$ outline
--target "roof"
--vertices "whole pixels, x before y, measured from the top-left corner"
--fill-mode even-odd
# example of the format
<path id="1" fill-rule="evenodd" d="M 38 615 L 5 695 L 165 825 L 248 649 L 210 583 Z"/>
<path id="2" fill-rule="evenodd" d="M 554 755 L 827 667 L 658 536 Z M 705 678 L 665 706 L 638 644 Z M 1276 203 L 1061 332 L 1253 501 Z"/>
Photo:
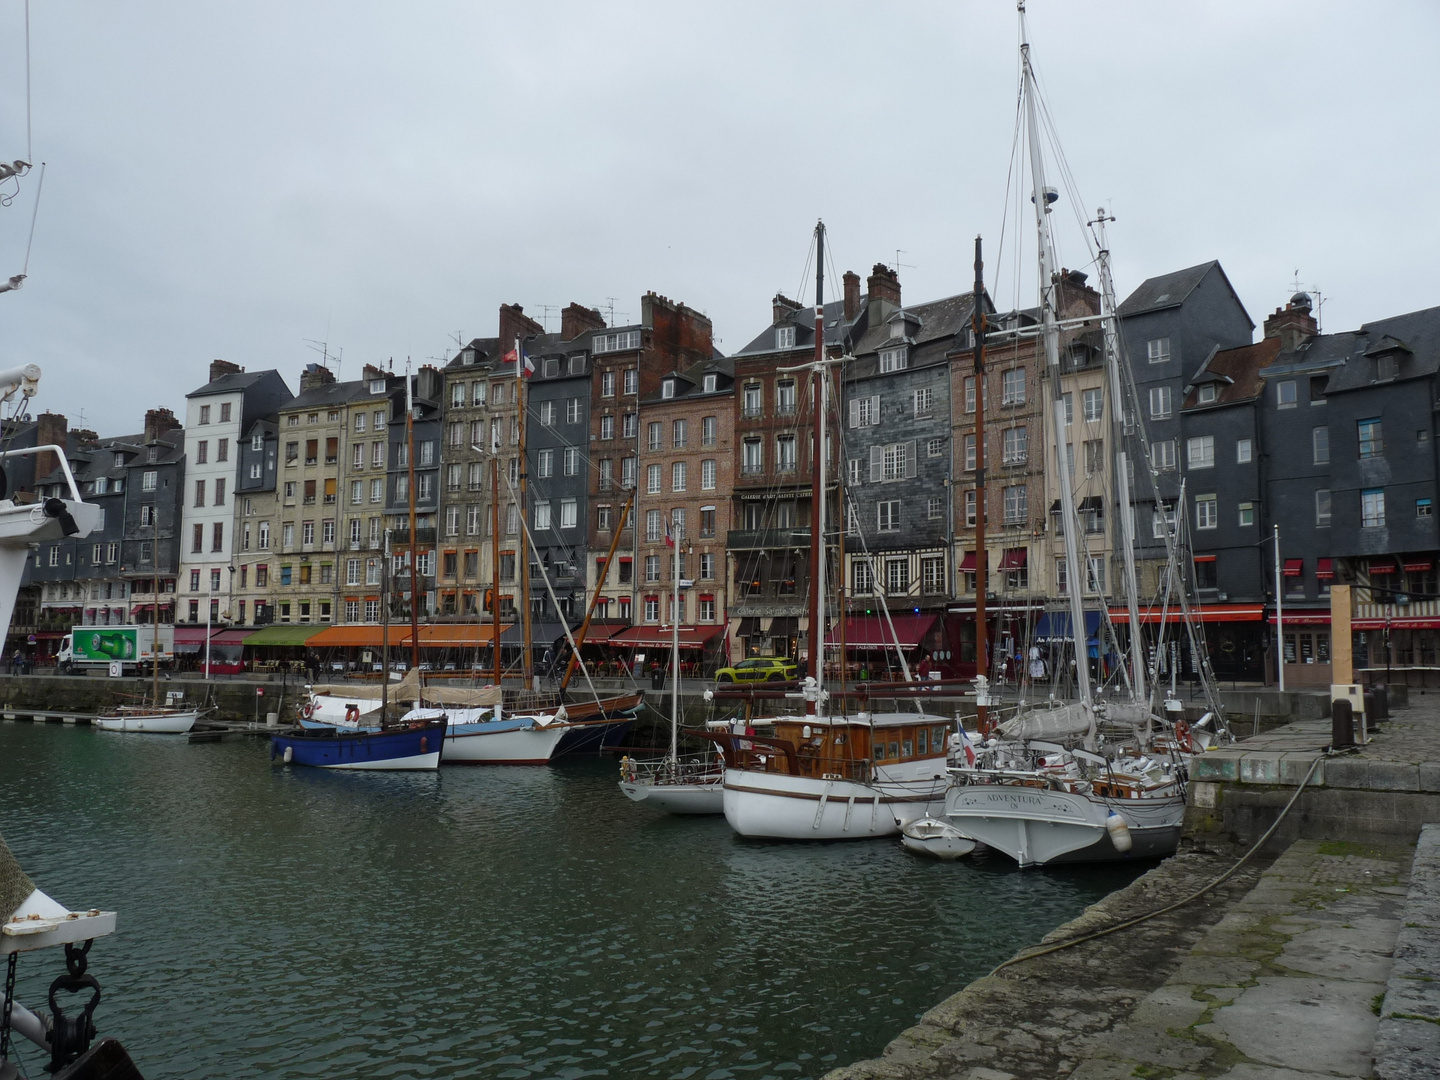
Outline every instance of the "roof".
<path id="1" fill-rule="evenodd" d="M 718 357 L 710 360 L 698 362 L 683 372 L 671 371 L 662 376 L 661 385 L 667 380 L 673 379 L 675 383 L 674 392 L 670 398 L 664 398 L 662 389 L 656 391 L 642 400 L 641 404 L 663 403 L 691 399 L 706 399 L 734 392 L 734 363 L 730 358 Z M 704 389 L 704 377 L 710 374 L 716 375 L 716 389 L 707 393 Z"/>
<path id="2" fill-rule="evenodd" d="M 1331 368 L 1326 394 L 1367 388 L 1376 385 L 1376 359 L 1389 354 L 1398 361 L 1395 382 L 1430 377 L 1440 372 L 1440 307 L 1433 307 L 1364 324 L 1358 331 L 1320 335 L 1311 339 L 1299 349 L 1279 355 L 1275 364 L 1263 373 L 1269 378 L 1295 371 Z"/>
<path id="3" fill-rule="evenodd" d="M 1117 313 L 1122 319 L 1151 312 L 1176 308 L 1182 305 L 1212 271 L 1219 274 L 1221 280 L 1243 313 L 1246 309 L 1217 260 L 1207 262 L 1145 280 L 1119 306 Z M 1253 328 L 1253 320 L 1249 320 Z"/>
<path id="4" fill-rule="evenodd" d="M 1271 337 L 1247 346 L 1232 349 L 1215 351 L 1201 366 L 1194 379 L 1195 385 L 1186 396 L 1181 409 L 1202 408 L 1213 408 L 1257 399 L 1263 395 L 1265 383 L 1260 373 L 1275 360 L 1282 348 L 1279 337 Z M 1218 388 L 1215 400 L 1201 404 L 1198 400 L 1198 386 L 1204 383 L 1217 383 Z"/>
<path id="5" fill-rule="evenodd" d="M 490 338 L 474 338 L 455 355 L 445 366 L 445 371 L 449 373 L 456 369 L 464 369 L 490 365 L 498 361 L 503 355 L 504 350 L 500 349 L 498 336 Z M 468 364 L 463 361 L 467 350 L 473 352 L 473 362 Z"/>
<path id="6" fill-rule="evenodd" d="M 273 369 L 264 371 L 228 373 L 187 394 L 187 398 L 192 398 L 240 392 L 264 380 L 266 376 L 279 374 Z"/>
<path id="7" fill-rule="evenodd" d="M 878 373 L 880 351 L 897 343 L 908 346 L 907 368 L 914 368 L 933 363 L 944 363 L 956 344 L 957 336 L 969 328 L 973 319 L 974 293 L 968 292 L 916 305 L 906 306 L 893 312 L 881 325 L 868 327 L 853 345 L 855 360 L 846 370 L 846 379 L 864 378 Z M 902 340 L 891 337 L 891 325 L 900 319 L 905 319 L 910 331 Z"/>
<path id="8" fill-rule="evenodd" d="M 305 409 L 346 404 L 356 400 L 373 398 L 379 400 L 387 398 L 387 393 L 371 394 L 369 380 L 356 380 L 353 381 L 329 383 L 306 390 L 280 407 L 279 412 L 286 413 Z"/>
<path id="9" fill-rule="evenodd" d="M 791 348 L 783 351 L 800 350 L 814 351 L 815 310 L 813 304 L 793 308 L 778 322 L 774 322 L 735 354 L 741 356 L 749 354 L 777 352 L 775 334 L 778 327 L 785 326 L 795 328 L 795 343 Z M 849 328 L 844 319 L 844 297 L 827 302 L 824 306 L 824 332 L 827 345 L 843 345 Z M 867 300 L 862 298 L 862 311 Z"/>

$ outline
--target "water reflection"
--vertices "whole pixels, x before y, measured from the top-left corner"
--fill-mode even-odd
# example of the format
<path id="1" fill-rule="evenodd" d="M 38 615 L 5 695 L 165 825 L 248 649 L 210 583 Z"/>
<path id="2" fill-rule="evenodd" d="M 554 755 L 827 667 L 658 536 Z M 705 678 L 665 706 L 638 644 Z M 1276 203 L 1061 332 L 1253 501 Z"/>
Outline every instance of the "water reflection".
<path id="1" fill-rule="evenodd" d="M 638 809 L 617 793 L 613 764 L 590 761 L 549 768 L 445 770 L 437 775 L 327 773 L 272 766 L 260 741 L 194 746 L 166 738 L 0 724 L 0 828 L 32 875 L 60 899 L 117 908 L 121 932 L 95 946 L 95 970 L 106 988 L 100 1026 L 129 1044 L 147 1077 L 483 1076 L 488 1077 L 806 1077 L 877 1050 L 930 1005 L 1137 873 L 1138 867 L 1022 874 L 999 855 L 955 865 L 921 861 L 888 841 L 812 846 L 738 842 L 721 819 L 675 819 Z M 39 1001 L 59 957 L 23 964 L 23 1000 Z"/>

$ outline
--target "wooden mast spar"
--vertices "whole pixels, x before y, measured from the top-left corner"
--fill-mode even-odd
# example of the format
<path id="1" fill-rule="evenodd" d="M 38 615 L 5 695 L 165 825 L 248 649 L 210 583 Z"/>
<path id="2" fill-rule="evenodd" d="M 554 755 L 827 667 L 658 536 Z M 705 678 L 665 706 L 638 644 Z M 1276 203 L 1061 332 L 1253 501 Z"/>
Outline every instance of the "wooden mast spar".
<path id="1" fill-rule="evenodd" d="M 975 241 L 974 280 L 972 320 L 975 343 L 974 352 L 974 376 L 976 388 L 976 469 L 975 573 L 976 577 L 976 654 L 977 676 L 989 677 L 986 594 L 988 589 L 988 553 L 986 545 L 986 450 L 984 417 L 985 389 L 985 335 L 987 324 L 984 303 L 982 240 L 978 235 Z M 988 695 L 982 692 L 977 697 L 977 728 L 982 735 L 989 735 Z"/>

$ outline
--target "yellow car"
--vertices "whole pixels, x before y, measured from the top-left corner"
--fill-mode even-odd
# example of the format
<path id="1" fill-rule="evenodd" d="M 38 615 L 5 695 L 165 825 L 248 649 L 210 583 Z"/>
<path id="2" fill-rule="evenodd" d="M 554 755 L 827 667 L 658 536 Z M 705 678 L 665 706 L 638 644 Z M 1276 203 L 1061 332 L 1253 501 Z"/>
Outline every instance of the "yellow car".
<path id="1" fill-rule="evenodd" d="M 774 657 L 757 657 L 744 660 L 731 667 L 720 669 L 716 674 L 716 683 L 727 684 L 742 682 L 782 682 L 795 681 L 798 677 L 798 669 L 795 662 L 786 658 Z"/>

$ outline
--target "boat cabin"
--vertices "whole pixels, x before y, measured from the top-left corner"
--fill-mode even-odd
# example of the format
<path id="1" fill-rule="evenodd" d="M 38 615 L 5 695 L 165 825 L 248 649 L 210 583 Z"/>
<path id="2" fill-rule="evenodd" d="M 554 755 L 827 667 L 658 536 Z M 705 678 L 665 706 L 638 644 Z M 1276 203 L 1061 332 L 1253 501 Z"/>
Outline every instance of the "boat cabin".
<path id="1" fill-rule="evenodd" d="M 729 768 L 829 779 L 840 778 L 868 782 L 874 767 L 889 767 L 923 761 L 945 762 L 951 725 L 943 717 L 912 713 L 869 715 L 863 713 L 855 716 L 816 717 L 802 716 L 774 718 L 772 735 L 718 732 L 704 734 L 718 744 Z"/>

